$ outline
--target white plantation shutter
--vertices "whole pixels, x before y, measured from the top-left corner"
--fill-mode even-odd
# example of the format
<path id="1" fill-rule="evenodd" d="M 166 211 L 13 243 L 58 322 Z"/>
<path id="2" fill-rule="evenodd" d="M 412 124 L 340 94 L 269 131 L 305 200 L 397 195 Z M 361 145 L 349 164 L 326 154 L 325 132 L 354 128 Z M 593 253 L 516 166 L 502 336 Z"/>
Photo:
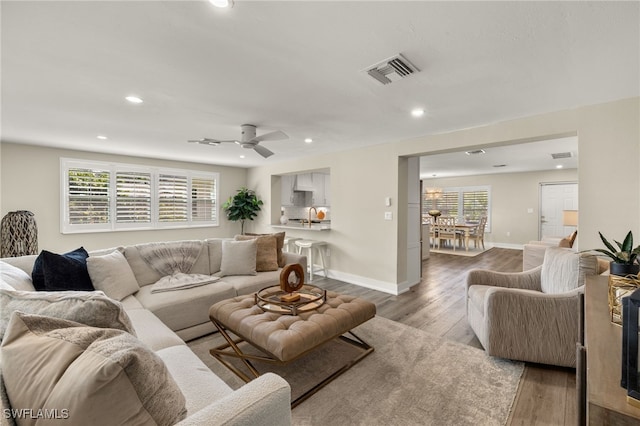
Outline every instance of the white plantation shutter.
<path id="1" fill-rule="evenodd" d="M 160 174 L 158 178 L 158 220 L 161 222 L 184 222 L 188 220 L 188 181 L 187 176 L 172 174 Z"/>
<path id="2" fill-rule="evenodd" d="M 68 216 L 67 218 L 69 225 L 96 224 L 110 223 L 110 205 L 109 191 L 110 173 L 106 171 L 77 168 L 69 169 L 67 177 L 66 199 Z"/>
<path id="3" fill-rule="evenodd" d="M 193 177 L 191 189 L 192 217 L 192 221 L 216 221 L 216 182 L 214 178 L 197 177 Z"/>
<path id="4" fill-rule="evenodd" d="M 459 208 L 459 199 L 457 191 L 451 191 L 448 189 L 444 189 L 441 199 L 437 199 L 437 209 L 440 210 L 443 216 L 458 216 Z"/>
<path id="5" fill-rule="evenodd" d="M 478 222 L 482 216 L 487 216 L 486 232 L 490 232 L 490 203 L 491 199 L 490 192 L 490 186 L 476 186 L 472 187 L 453 187 L 443 188 L 442 197 L 436 200 L 436 208 L 441 211 L 443 216 L 456 216 L 460 222 L 467 221 L 471 221 Z M 424 213 L 433 208 L 433 200 L 423 200 L 423 207 Z"/>
<path id="6" fill-rule="evenodd" d="M 468 220 L 479 221 L 482 216 L 488 216 L 489 194 L 488 190 L 468 190 L 470 191 L 463 190 L 462 194 L 463 202 L 463 216 Z"/>
<path id="7" fill-rule="evenodd" d="M 150 173 L 136 172 L 116 172 L 116 223 L 150 223 L 152 219 L 152 214 L 151 187 L 152 179 Z"/>
<path id="8" fill-rule="evenodd" d="M 178 228 L 193 226 L 218 226 L 218 203 L 219 173 L 209 172 L 160 168 L 135 165 L 60 158 L 62 195 L 60 228 L 62 233 L 89 232 L 105 232 L 109 231 Z"/>

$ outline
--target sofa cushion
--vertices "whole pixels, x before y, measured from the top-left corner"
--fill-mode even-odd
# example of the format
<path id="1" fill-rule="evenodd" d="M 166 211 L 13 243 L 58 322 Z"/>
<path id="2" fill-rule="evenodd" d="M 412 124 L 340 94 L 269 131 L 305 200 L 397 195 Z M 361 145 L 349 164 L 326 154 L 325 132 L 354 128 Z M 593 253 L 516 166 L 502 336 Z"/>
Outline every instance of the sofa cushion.
<path id="1" fill-rule="evenodd" d="M 23 270 L 17 267 L 2 261 L 0 261 L 0 279 L 16 290 L 27 291 L 33 291 L 35 290 L 30 276 Z"/>
<path id="2" fill-rule="evenodd" d="M 540 282 L 542 292 L 551 294 L 562 293 L 575 289 L 585 284 L 586 279 L 586 275 L 594 275 L 598 273 L 598 261 L 595 255 L 588 253 L 578 253 L 569 248 L 557 247 L 548 247 L 545 252 L 541 271 Z"/>
<path id="3" fill-rule="evenodd" d="M 29 315 L 16 312 L 12 316 L 2 348 L 3 377 L 6 391 L 13 409 L 48 409 L 67 410 L 67 414 L 74 424 L 108 425 L 119 424 L 143 424 L 172 425 L 186 417 L 185 398 L 161 359 L 140 341 L 130 334 L 120 330 L 89 327 L 70 321 L 36 315 Z"/>
<path id="4" fill-rule="evenodd" d="M 257 245 L 255 239 L 244 241 L 222 241 L 222 255 L 221 268 L 219 274 L 220 276 L 239 275 L 256 275 Z"/>
<path id="5" fill-rule="evenodd" d="M 222 241 L 225 239 L 219 238 L 214 238 L 205 240 L 208 247 L 209 255 L 210 270 L 210 274 L 214 274 L 220 271 L 221 264 L 222 258 Z"/>
<path id="6" fill-rule="evenodd" d="M 177 331 L 210 321 L 208 315 L 208 310 L 211 305 L 221 300 L 235 296 L 235 291 L 231 285 L 221 280 L 215 283 L 203 286 L 171 292 L 151 293 L 152 286 L 143 286 L 135 296 L 144 307 L 152 312 L 173 331 Z"/>
<path id="7" fill-rule="evenodd" d="M 233 393 L 233 390 L 221 379 L 216 375 L 185 345 L 174 346 L 159 350 L 156 353 L 164 362 L 168 370 L 182 390 L 186 400 L 187 414 L 188 416 L 216 401 L 224 397 Z"/>
<path id="8" fill-rule="evenodd" d="M 281 270 L 273 271 L 263 272 L 254 276 L 246 275 L 229 276 L 224 278 L 224 281 L 232 285 L 236 292 L 236 295 L 243 295 L 256 292 L 263 288 L 270 286 L 279 285 L 279 282 Z"/>
<path id="9" fill-rule="evenodd" d="M 128 312 L 129 317 L 137 335 L 138 339 L 155 351 L 169 347 L 179 345 L 185 345 L 184 341 L 181 339 L 156 316 L 151 311 L 144 309 L 135 309 Z"/>
<path id="10" fill-rule="evenodd" d="M 89 291 L 94 290 L 86 266 L 86 259 L 89 255 L 83 246 L 77 249 L 63 254 L 57 254 L 43 249 L 35 261 L 32 273 L 33 284 L 36 290 L 40 291 L 77 290 L 84 290 Z"/>
<path id="11" fill-rule="evenodd" d="M 277 245 L 278 267 L 283 268 L 286 264 L 285 253 L 283 249 L 284 247 L 285 235 L 287 234 L 284 232 L 277 232 L 279 233 L 265 234 L 258 234 L 248 233 L 245 235 L 252 235 L 250 236 L 257 235 L 255 236 L 270 235 L 276 237 Z"/>
<path id="12" fill-rule="evenodd" d="M 119 301 L 139 290 L 139 286 L 129 264 L 124 256 L 121 252 L 116 250 L 108 254 L 100 256 L 91 256 L 87 258 L 87 267 L 92 283 L 96 290 L 101 290 L 108 296 Z"/>
<path id="13" fill-rule="evenodd" d="M 271 235 L 256 236 L 250 235 L 236 235 L 235 238 L 238 241 L 245 241 L 255 239 L 257 248 L 256 257 L 256 271 L 259 272 L 273 271 L 278 269 L 277 240 L 275 236 Z"/>
<path id="14" fill-rule="evenodd" d="M 131 321 L 120 303 L 108 297 L 101 292 L 75 292 L 71 291 L 59 292 L 45 292 L 0 290 L 0 340 L 4 334 L 11 315 L 15 311 L 32 314 L 37 314 L 74 321 L 85 325 L 98 327 L 119 329 L 135 334 Z"/>

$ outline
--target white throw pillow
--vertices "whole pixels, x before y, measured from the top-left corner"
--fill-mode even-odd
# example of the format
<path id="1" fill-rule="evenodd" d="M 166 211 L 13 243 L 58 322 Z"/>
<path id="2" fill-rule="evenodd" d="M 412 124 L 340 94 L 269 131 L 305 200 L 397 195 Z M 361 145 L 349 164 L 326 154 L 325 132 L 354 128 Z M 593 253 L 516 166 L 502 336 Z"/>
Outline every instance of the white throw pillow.
<path id="1" fill-rule="evenodd" d="M 89 256 L 87 259 L 87 269 L 92 282 L 95 289 L 103 291 L 108 296 L 119 301 L 132 294 L 136 293 L 140 288 L 131 268 L 126 258 L 120 251 L 116 250 L 109 254 L 101 256 Z"/>
<path id="2" fill-rule="evenodd" d="M 239 275 L 256 275 L 257 244 L 255 239 L 246 241 L 228 241 L 226 240 L 222 242 L 222 254 L 220 276 Z"/>
<path id="3" fill-rule="evenodd" d="M 0 274 L 2 281 L 3 281 L 14 289 L 24 291 L 35 291 L 30 275 L 21 269 L 17 267 L 2 261 L 0 261 Z"/>

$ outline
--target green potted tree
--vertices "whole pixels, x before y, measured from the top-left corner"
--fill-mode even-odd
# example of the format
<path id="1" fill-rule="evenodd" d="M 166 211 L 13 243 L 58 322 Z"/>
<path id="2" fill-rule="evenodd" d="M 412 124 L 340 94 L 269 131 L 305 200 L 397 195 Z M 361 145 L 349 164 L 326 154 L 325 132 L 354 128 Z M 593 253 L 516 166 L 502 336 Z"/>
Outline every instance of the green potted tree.
<path id="1" fill-rule="evenodd" d="M 253 190 L 242 187 L 237 192 L 235 196 L 229 198 L 222 206 L 226 213 L 227 218 L 232 221 L 241 221 L 241 233 L 244 234 L 244 226 L 245 220 L 253 220 L 261 209 L 263 202 L 258 198 Z"/>
<path id="2" fill-rule="evenodd" d="M 640 271 L 640 264 L 637 263 L 640 252 L 640 245 L 634 248 L 633 247 L 633 236 L 630 230 L 622 243 L 614 240 L 617 248 L 612 244 L 599 232 L 600 237 L 607 249 L 595 249 L 595 251 L 605 254 L 613 260 L 610 263 L 610 273 L 613 275 L 623 276 L 630 275 L 637 275 Z"/>

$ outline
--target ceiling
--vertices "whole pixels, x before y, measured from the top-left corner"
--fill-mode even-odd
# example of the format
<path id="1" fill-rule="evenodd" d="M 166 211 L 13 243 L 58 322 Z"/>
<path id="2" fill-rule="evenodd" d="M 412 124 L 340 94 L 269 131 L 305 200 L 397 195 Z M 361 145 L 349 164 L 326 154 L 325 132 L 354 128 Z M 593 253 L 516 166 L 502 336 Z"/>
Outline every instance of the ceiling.
<path id="1" fill-rule="evenodd" d="M 578 167 L 578 138 L 574 136 L 560 138 L 546 139 L 538 141 L 480 148 L 475 148 L 468 151 L 459 151 L 441 154 L 427 155 L 420 158 L 420 179 L 440 178 L 502 173 L 513 173 L 560 169 L 574 169 Z"/>
<path id="2" fill-rule="evenodd" d="M 237 1 L 232 9 L 220 9 L 204 1 L 1 1 L 2 141 L 244 167 L 251 167 L 488 124 L 509 119 L 640 95 L 640 2 L 582 2 L 280 1 Z M 244 123 L 258 125 L 258 135 L 280 129 L 289 135 L 289 140 L 261 143 L 276 154 L 265 159 L 232 143 L 217 147 L 186 143 L 189 138 L 237 139 Z M 421 71 L 387 85 L 381 85 L 363 70 L 400 52 Z M 519 161 L 531 157 L 519 146 L 495 158 L 490 150 L 482 160 L 492 164 L 505 163 L 516 171 Z M 451 155 L 441 161 L 450 168 L 473 167 L 462 153 L 465 163 L 454 161 Z M 561 151 L 566 141 L 554 140 L 545 147 L 552 152 Z M 135 94 L 145 101 L 137 106 L 124 101 L 125 96 Z M 409 113 L 414 108 L 424 108 L 425 115 L 417 119 Z M 443 173 L 431 163 L 426 173 Z"/>

